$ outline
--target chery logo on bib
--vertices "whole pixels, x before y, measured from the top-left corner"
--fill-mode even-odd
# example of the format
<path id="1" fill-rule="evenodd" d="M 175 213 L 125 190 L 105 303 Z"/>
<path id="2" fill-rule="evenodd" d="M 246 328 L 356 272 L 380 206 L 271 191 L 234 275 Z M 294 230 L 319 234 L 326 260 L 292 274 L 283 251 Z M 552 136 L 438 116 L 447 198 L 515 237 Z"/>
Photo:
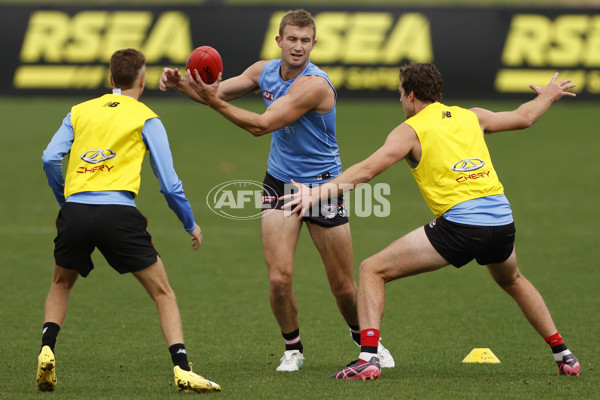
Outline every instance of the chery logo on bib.
<path id="1" fill-rule="evenodd" d="M 476 158 L 471 158 L 467 159 L 464 159 L 457 162 L 452 166 L 452 170 L 458 172 L 467 172 L 476 170 L 481 168 L 486 164 L 483 160 Z"/>

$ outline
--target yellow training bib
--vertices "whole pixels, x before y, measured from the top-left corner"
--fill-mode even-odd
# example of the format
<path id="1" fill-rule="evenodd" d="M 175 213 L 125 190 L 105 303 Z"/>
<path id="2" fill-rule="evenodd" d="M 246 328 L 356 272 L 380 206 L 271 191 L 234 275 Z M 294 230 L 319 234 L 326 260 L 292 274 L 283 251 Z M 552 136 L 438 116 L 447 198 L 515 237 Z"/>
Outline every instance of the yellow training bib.
<path id="1" fill-rule="evenodd" d="M 477 117 L 472 111 L 455 106 L 451 107 L 436 102 L 429 105 L 405 122 L 413 128 L 417 134 L 422 148 L 422 155 L 419 164 L 415 167 L 407 160 L 412 173 L 429 208 L 438 217 L 454 206 L 464 201 L 503 193 L 503 188 L 494 169 Z"/>
<path id="2" fill-rule="evenodd" d="M 65 181 L 65 199 L 73 193 L 95 191 L 128 191 L 138 195 L 141 179 L 140 175 L 143 159 L 147 149 L 142 137 L 142 130 L 146 121 L 158 116 L 142 103 L 130 97 L 122 95 L 108 94 L 74 106 L 71 111 L 71 120 L 73 127 L 74 141 L 71 148 Z"/>

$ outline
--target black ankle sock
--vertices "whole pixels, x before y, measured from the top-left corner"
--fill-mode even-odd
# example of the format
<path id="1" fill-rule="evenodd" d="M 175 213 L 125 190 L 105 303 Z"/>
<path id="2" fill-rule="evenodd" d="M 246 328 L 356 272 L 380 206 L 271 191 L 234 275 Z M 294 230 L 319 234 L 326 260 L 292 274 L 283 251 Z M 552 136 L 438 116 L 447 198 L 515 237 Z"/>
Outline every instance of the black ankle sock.
<path id="1" fill-rule="evenodd" d="M 567 346 L 563 343 L 563 344 L 558 345 L 551 348 L 552 352 L 555 353 L 560 353 L 566 350 L 568 350 Z"/>
<path id="2" fill-rule="evenodd" d="M 46 322 L 43 326 L 42 347 L 48 345 L 54 353 L 55 343 L 56 345 L 57 336 L 60 330 L 60 326 L 53 322 Z"/>
<path id="3" fill-rule="evenodd" d="M 282 331 L 282 335 L 284 339 L 286 348 L 286 351 L 291 350 L 299 350 L 302 354 L 303 352 L 303 346 L 300 337 L 299 328 L 294 331 L 289 333 L 283 333 Z"/>
<path id="4" fill-rule="evenodd" d="M 174 365 L 179 367 L 183 370 L 190 371 L 190 368 L 185 347 L 185 345 L 181 343 L 173 345 L 169 347 L 169 351 Z"/>

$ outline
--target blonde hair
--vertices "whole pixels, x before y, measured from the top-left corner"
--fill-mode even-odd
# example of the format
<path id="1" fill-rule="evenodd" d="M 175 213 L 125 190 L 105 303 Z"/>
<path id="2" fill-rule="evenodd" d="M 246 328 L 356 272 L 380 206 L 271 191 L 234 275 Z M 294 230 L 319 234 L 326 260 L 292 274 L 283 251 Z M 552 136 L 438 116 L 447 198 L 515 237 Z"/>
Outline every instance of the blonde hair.
<path id="1" fill-rule="evenodd" d="M 279 36 L 283 36 L 283 30 L 286 25 L 291 25 L 301 27 L 313 27 L 313 39 L 317 38 L 316 37 L 316 25 L 314 19 L 310 13 L 303 9 L 296 9 L 288 12 L 282 19 L 280 23 L 279 32 Z"/>

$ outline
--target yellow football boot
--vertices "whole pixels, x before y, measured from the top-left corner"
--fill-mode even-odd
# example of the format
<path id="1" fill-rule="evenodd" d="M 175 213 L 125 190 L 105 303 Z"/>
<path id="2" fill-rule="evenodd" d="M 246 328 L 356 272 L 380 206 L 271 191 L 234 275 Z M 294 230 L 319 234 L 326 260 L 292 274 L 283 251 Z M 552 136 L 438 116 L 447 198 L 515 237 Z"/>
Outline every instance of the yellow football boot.
<path id="1" fill-rule="evenodd" d="M 220 392 L 221 388 L 219 384 L 206 379 L 190 370 L 191 371 L 186 371 L 175 365 L 174 370 L 174 376 L 175 386 L 181 391 L 186 391 L 192 390 L 196 392 Z"/>
<path id="2" fill-rule="evenodd" d="M 36 383 L 38 391 L 52 391 L 56 389 L 57 383 L 55 368 L 55 356 L 49 346 L 43 346 L 38 358 L 38 363 Z"/>

